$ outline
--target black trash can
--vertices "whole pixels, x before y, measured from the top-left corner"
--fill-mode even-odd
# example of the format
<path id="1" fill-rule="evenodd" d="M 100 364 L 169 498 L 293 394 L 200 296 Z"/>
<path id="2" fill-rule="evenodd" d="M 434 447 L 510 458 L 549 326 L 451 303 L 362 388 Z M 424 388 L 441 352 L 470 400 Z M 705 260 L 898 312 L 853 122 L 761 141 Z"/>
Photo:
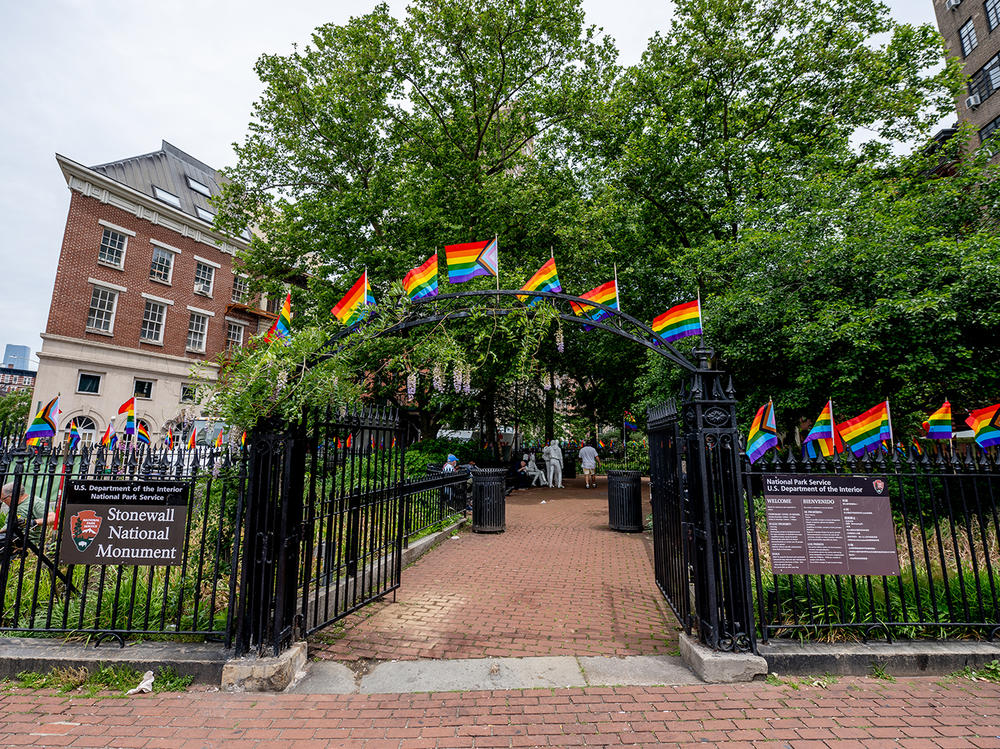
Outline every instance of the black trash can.
<path id="1" fill-rule="evenodd" d="M 563 466 L 563 479 L 573 479 L 577 478 L 576 464 L 578 455 L 578 451 L 574 450 L 563 450 L 563 455 L 564 459 Z"/>
<path id="2" fill-rule="evenodd" d="M 608 486 L 609 524 L 611 529 L 624 532 L 642 532 L 643 526 L 641 484 L 641 472 L 633 470 L 607 470 Z"/>
<path id="3" fill-rule="evenodd" d="M 508 470 L 501 468 L 490 469 L 483 468 L 476 470 L 473 474 L 472 499 L 472 531 L 482 533 L 499 533 L 505 531 L 505 481 Z"/>

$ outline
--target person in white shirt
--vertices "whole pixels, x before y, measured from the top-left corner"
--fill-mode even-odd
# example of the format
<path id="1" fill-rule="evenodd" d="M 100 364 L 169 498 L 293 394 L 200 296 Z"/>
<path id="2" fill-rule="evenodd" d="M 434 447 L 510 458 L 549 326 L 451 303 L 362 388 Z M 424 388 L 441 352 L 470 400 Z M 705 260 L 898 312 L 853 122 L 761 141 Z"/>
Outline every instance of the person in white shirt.
<path id="1" fill-rule="evenodd" d="M 590 443 L 579 450 L 579 456 L 581 460 L 585 481 L 586 488 L 597 488 L 596 475 L 596 469 L 600 462 L 600 458 L 596 450 Z"/>

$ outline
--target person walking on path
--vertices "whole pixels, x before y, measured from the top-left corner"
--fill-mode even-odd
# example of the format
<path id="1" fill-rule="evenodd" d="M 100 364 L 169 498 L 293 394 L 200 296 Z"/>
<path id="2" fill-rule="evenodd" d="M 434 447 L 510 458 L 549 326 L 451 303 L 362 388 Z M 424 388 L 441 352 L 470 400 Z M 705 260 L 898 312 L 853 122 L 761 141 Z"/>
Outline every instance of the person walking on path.
<path id="1" fill-rule="evenodd" d="M 589 443 L 579 450 L 579 455 L 585 480 L 585 488 L 597 488 L 596 473 L 596 469 L 600 462 L 600 458 L 596 449 Z"/>
<path id="2" fill-rule="evenodd" d="M 564 488 L 562 479 L 563 465 L 563 455 L 557 439 L 553 439 L 543 450 L 543 457 L 546 463 L 547 479 L 549 486 L 555 488 Z"/>

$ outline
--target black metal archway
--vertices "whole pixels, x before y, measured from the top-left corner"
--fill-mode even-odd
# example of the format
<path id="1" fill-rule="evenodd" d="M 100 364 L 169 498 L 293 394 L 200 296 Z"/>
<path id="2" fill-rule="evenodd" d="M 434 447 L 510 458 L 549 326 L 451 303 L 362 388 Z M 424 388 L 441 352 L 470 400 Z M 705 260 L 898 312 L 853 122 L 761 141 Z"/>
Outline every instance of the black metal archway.
<path id="1" fill-rule="evenodd" d="M 562 293 L 503 289 L 496 290 L 473 290 L 440 295 L 410 302 L 405 308 L 401 319 L 386 328 L 375 333 L 376 337 L 397 334 L 425 325 L 469 318 L 483 313 L 500 317 L 519 311 L 531 311 L 531 307 L 517 297 L 538 297 L 552 302 L 554 306 L 568 308 L 568 312 L 559 311 L 558 319 L 576 325 L 603 330 L 648 348 L 688 372 L 696 372 L 699 367 L 653 331 L 649 325 L 617 309 L 580 297 Z M 611 316 L 598 322 L 587 316 L 575 314 L 573 304 L 606 311 Z M 332 348 L 365 325 L 361 323 L 344 329 L 330 339 L 329 343 Z M 518 300 L 517 306 L 506 308 L 491 308 L 486 305 L 492 299 L 499 301 L 500 297 L 512 297 Z"/>

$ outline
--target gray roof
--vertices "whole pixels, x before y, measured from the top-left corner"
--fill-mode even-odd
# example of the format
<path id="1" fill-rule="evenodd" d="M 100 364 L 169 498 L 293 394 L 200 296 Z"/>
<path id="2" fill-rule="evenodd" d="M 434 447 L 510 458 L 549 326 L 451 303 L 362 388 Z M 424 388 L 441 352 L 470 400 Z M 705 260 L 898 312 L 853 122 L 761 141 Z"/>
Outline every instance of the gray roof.
<path id="1" fill-rule="evenodd" d="M 215 213 L 206 196 L 190 187 L 188 177 L 206 186 L 213 197 L 220 193 L 220 176 L 215 170 L 164 140 L 158 151 L 91 167 L 95 171 L 172 206 L 156 194 L 154 187 L 172 194 L 180 199 L 180 211 L 204 220 L 197 212 L 196 207 Z"/>

